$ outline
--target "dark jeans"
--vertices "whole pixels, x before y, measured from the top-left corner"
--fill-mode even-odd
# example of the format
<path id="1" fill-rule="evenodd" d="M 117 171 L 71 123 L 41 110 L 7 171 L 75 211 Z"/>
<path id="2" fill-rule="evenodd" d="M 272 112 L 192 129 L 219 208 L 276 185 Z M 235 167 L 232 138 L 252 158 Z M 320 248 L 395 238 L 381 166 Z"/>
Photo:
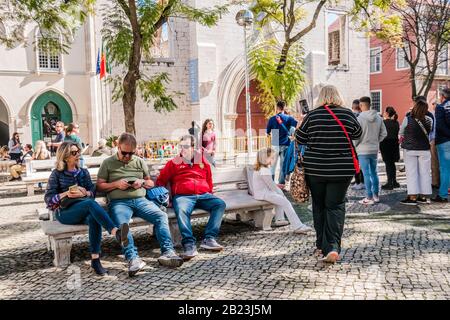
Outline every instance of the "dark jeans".
<path id="1" fill-rule="evenodd" d="M 70 225 L 85 224 L 89 225 L 89 230 L 90 252 L 93 254 L 99 254 L 101 250 L 102 226 L 110 233 L 116 226 L 107 213 L 94 199 L 88 199 L 74 204 L 66 209 L 62 209 L 56 214 L 56 218 L 60 223 Z"/>
<path id="2" fill-rule="evenodd" d="M 390 184 L 395 183 L 396 181 L 396 168 L 395 161 L 385 161 L 386 171 L 388 182 Z"/>
<path id="3" fill-rule="evenodd" d="M 195 244 L 196 240 L 193 234 L 190 219 L 192 213 L 194 209 L 202 209 L 210 213 L 210 217 L 207 224 L 205 232 L 205 239 L 216 239 L 218 236 L 222 220 L 226 206 L 225 202 L 221 199 L 209 193 L 206 193 L 201 195 L 181 195 L 173 197 L 173 207 L 175 211 L 180 232 L 182 236 L 182 242 L 183 246 L 190 244 Z"/>
<path id="4" fill-rule="evenodd" d="M 19 153 L 10 153 L 9 156 L 10 154 L 10 159 L 13 160 L 18 161 L 16 160 L 20 160 L 21 156 L 21 154 Z"/>
<path id="5" fill-rule="evenodd" d="M 345 198 L 347 190 L 352 178 L 335 178 L 319 177 L 306 175 L 306 181 L 311 191 L 313 212 L 314 227 L 316 231 L 316 247 L 321 250 L 325 256 L 331 251 L 335 251 L 340 253 L 341 247 L 341 239 L 343 232 L 345 217 Z"/>

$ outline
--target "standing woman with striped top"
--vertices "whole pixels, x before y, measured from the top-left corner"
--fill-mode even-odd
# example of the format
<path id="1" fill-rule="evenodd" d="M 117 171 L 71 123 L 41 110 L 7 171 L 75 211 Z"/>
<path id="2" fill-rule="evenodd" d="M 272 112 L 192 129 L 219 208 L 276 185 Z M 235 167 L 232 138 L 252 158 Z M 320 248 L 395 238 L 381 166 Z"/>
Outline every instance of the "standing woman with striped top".
<path id="1" fill-rule="evenodd" d="M 361 127 L 352 111 L 344 107 L 344 102 L 336 87 L 329 85 L 322 88 L 317 101 L 317 108 L 309 113 L 295 133 L 297 142 L 307 146 L 303 158 L 303 164 L 307 183 L 311 191 L 313 210 L 314 227 L 316 231 L 316 253 L 324 255 L 323 261 L 333 263 L 338 260 L 341 247 L 341 240 L 345 218 L 345 196 L 351 181 L 356 172 L 355 153 L 351 140 L 358 140 L 362 133 Z"/>

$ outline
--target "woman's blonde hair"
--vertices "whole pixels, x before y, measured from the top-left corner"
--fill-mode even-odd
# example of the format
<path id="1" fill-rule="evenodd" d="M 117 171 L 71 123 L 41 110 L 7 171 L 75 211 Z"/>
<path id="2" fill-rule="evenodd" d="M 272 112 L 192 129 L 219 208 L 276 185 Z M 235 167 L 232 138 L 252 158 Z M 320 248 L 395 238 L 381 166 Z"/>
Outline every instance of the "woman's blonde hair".
<path id="1" fill-rule="evenodd" d="M 8 156 L 9 152 L 9 150 L 8 146 L 4 145 L 6 146 L 2 146 L 0 149 L 0 157 L 2 158 Z"/>
<path id="2" fill-rule="evenodd" d="M 335 86 L 331 85 L 325 85 L 321 90 L 317 99 L 316 106 L 317 107 L 327 105 L 340 106 L 344 106 L 345 104 L 344 100 L 342 96 Z"/>
<path id="3" fill-rule="evenodd" d="M 256 162 L 254 168 L 255 171 L 259 171 L 262 167 L 268 167 L 267 160 L 268 159 L 269 159 L 274 152 L 274 150 L 273 149 L 269 147 L 270 148 L 264 148 L 258 151 L 257 156 Z"/>
<path id="4" fill-rule="evenodd" d="M 56 170 L 60 171 L 64 171 L 65 170 L 67 166 L 66 161 L 71 155 L 71 148 L 72 146 L 76 146 L 79 150 L 81 150 L 81 146 L 76 143 L 72 142 L 63 142 L 57 150 L 56 155 Z"/>
<path id="5" fill-rule="evenodd" d="M 37 140 L 39 141 L 36 141 L 34 157 L 34 159 L 39 160 L 44 160 L 50 158 L 50 153 L 46 147 L 45 142 L 41 140 Z"/>

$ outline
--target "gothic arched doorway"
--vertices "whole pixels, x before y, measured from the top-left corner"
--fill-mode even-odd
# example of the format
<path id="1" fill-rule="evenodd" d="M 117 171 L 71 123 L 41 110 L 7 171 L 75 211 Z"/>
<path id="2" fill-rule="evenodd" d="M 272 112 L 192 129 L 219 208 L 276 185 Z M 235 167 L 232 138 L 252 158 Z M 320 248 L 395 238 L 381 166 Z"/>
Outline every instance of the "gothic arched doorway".
<path id="1" fill-rule="evenodd" d="M 251 117 L 251 123 L 253 131 L 259 136 L 261 132 L 266 130 L 267 125 L 267 120 L 261 107 L 258 101 L 257 97 L 259 93 L 257 86 L 258 83 L 257 80 L 251 80 L 250 85 L 250 95 Z M 238 135 L 243 135 L 242 132 L 246 132 L 247 125 L 246 122 L 246 107 L 245 86 L 239 96 L 237 103 L 236 113 L 238 114 L 236 121 L 235 129 L 238 131 Z"/>

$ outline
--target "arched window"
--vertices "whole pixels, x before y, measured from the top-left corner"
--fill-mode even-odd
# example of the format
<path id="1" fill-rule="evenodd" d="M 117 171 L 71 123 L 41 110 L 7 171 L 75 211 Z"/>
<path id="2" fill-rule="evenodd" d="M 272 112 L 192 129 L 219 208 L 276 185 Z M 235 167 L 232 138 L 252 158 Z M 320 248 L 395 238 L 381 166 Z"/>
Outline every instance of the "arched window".
<path id="1" fill-rule="evenodd" d="M 52 34 L 44 30 L 39 30 L 38 28 L 36 37 L 37 41 L 37 63 L 39 71 L 44 71 L 59 72 L 61 69 L 61 55 L 59 49 L 61 45 L 61 36 Z"/>

